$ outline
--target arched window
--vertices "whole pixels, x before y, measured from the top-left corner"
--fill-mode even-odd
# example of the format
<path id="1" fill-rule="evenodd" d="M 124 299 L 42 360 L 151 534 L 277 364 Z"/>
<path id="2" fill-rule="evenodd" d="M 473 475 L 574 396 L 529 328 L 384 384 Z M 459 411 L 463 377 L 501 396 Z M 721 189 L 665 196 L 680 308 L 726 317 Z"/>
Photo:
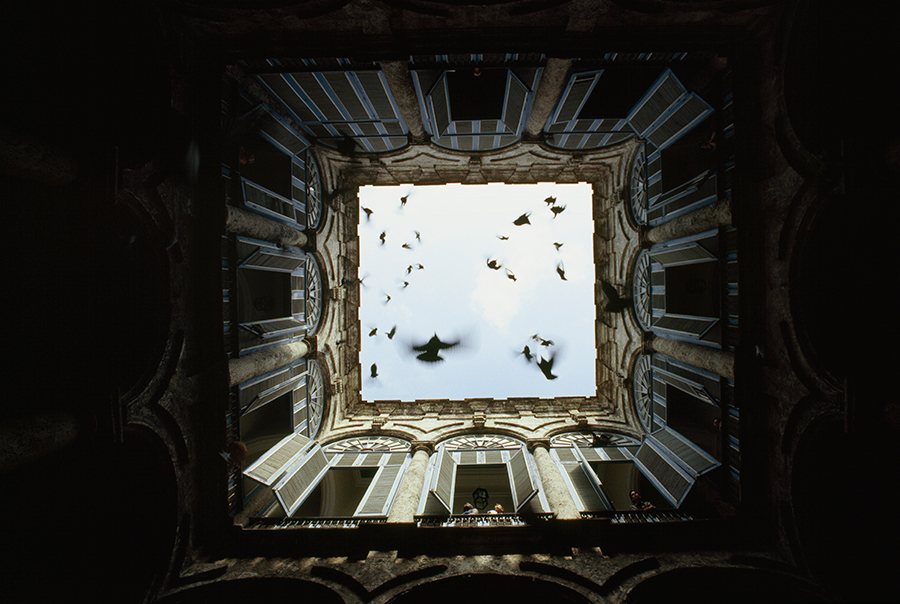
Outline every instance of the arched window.
<path id="1" fill-rule="evenodd" d="M 722 378 L 655 353 L 651 356 L 642 356 L 635 365 L 633 377 L 635 408 L 640 421 L 647 433 L 640 448 L 634 455 L 635 462 L 644 474 L 673 506 L 677 507 L 683 501 L 696 478 L 721 465 L 722 417 L 721 406 Z"/>
<path id="2" fill-rule="evenodd" d="M 661 503 L 654 488 L 643 478 L 640 469 L 634 461 L 634 457 L 640 447 L 640 441 L 625 435 L 603 432 L 573 433 L 559 435 L 551 439 L 550 456 L 557 464 L 574 502 L 581 512 L 628 510 L 631 503 L 629 496 L 630 490 L 637 490 L 648 500 L 656 505 Z"/>
<path id="3" fill-rule="evenodd" d="M 440 444 L 431 459 L 419 508 L 418 514 L 433 514 L 462 513 L 464 503 L 476 504 L 472 493 L 479 488 L 487 490 L 489 497 L 488 508 L 500 503 L 507 512 L 520 512 L 540 491 L 540 482 L 531 455 L 522 442 L 505 436 L 487 435 L 469 435 L 455 438 Z M 546 508 L 546 501 L 541 500 L 541 504 Z"/>
<path id="4" fill-rule="evenodd" d="M 721 300 L 723 291 L 719 258 L 720 240 L 718 229 L 701 234 L 656 245 L 640 254 L 635 263 L 633 286 L 633 295 L 637 317 L 643 329 L 654 332 L 660 336 L 714 345 L 718 344 L 721 338 L 722 320 Z"/>
<path id="5" fill-rule="evenodd" d="M 387 437 L 356 437 L 322 447 L 317 443 L 299 435 L 293 435 L 284 439 L 266 453 L 244 471 L 245 475 L 270 488 L 285 516 L 307 517 L 387 517 L 410 459 L 410 445 L 404 441 Z"/>

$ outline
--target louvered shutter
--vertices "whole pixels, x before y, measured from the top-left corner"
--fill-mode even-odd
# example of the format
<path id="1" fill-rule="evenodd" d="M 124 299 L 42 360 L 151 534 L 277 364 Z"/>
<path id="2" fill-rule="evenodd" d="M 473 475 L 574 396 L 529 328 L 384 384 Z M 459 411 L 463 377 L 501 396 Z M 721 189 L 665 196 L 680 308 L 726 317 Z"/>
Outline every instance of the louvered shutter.
<path id="1" fill-rule="evenodd" d="M 673 266 L 701 262 L 712 261 L 717 259 L 715 255 L 696 242 L 692 242 L 677 247 L 653 249 L 648 252 L 653 260 L 665 266 Z"/>
<path id="2" fill-rule="evenodd" d="M 429 95 L 431 102 L 436 131 L 435 136 L 440 137 L 446 135 L 451 121 L 448 95 L 446 74 L 442 74 Z"/>
<path id="3" fill-rule="evenodd" d="M 654 440 L 667 450 L 691 472 L 698 476 L 707 472 L 720 465 L 718 461 L 694 444 L 670 428 L 666 428 L 647 437 Z"/>
<path id="4" fill-rule="evenodd" d="M 573 451 L 581 469 L 587 478 L 590 485 L 593 489 L 599 502 L 605 510 L 613 510 L 614 508 L 608 496 L 605 491 L 601 481 L 591 467 L 582 450 L 574 447 Z M 592 448 L 587 450 L 595 453 Z"/>
<path id="5" fill-rule="evenodd" d="M 512 132 L 518 134 L 520 131 L 520 126 L 527 96 L 528 90 L 511 71 L 508 74 L 506 100 L 502 120 Z"/>
<path id="6" fill-rule="evenodd" d="M 448 450 L 442 447 L 438 455 L 436 464 L 433 471 L 432 483 L 429 492 L 441 503 L 448 513 L 452 513 L 453 499 L 456 477 L 456 470 L 457 464 Z"/>
<path id="7" fill-rule="evenodd" d="M 401 465 L 387 465 L 380 467 L 363 498 L 353 516 L 387 516 L 402 479 L 406 464 Z"/>
<path id="8" fill-rule="evenodd" d="M 571 83 L 564 97 L 556 119 L 556 123 L 569 121 L 575 119 L 593 87 L 596 80 L 602 72 L 596 73 L 573 75 Z"/>
<path id="9" fill-rule="evenodd" d="M 642 444 L 635 457 L 635 462 L 645 477 L 652 482 L 657 489 L 667 500 L 670 504 L 677 508 L 686 496 L 695 479 L 682 470 L 677 464 L 666 457 L 652 445 L 661 446 L 649 436 Z"/>
<path id="10" fill-rule="evenodd" d="M 292 272 L 305 263 L 306 258 L 303 256 L 280 250 L 276 248 L 258 247 L 254 252 L 240 262 L 239 267 L 280 272 Z"/>
<path id="11" fill-rule="evenodd" d="M 511 456 L 507 464 L 516 512 L 519 512 L 538 491 L 535 480 L 529 467 L 527 461 L 525 448 L 521 447 L 515 454 Z"/>
<path id="12" fill-rule="evenodd" d="M 655 125 L 651 131 L 646 134 L 647 138 L 661 150 L 670 145 L 704 119 L 712 112 L 712 108 L 693 92 L 680 99 L 680 105 L 660 123 Z"/>
<path id="13" fill-rule="evenodd" d="M 646 136 L 645 132 L 649 131 L 665 112 L 678 101 L 686 91 L 671 70 L 667 69 L 647 92 L 644 97 L 630 112 L 629 121 L 636 132 L 642 137 Z"/>
<path id="14" fill-rule="evenodd" d="M 570 492 L 580 512 L 591 512 L 605 509 L 596 492 L 592 483 L 579 464 L 568 463 L 562 465 L 570 487 Z"/>
<path id="15" fill-rule="evenodd" d="M 287 471 L 283 478 L 272 488 L 287 516 L 291 516 L 300 506 L 318 484 L 329 468 L 329 463 L 322 448 L 318 443 L 314 443 L 301 460 L 294 463 Z"/>
<path id="16" fill-rule="evenodd" d="M 293 434 L 286 437 L 270 449 L 246 469 L 243 474 L 268 486 L 272 486 L 290 465 L 299 460 L 310 446 L 311 440 L 300 434 Z"/>

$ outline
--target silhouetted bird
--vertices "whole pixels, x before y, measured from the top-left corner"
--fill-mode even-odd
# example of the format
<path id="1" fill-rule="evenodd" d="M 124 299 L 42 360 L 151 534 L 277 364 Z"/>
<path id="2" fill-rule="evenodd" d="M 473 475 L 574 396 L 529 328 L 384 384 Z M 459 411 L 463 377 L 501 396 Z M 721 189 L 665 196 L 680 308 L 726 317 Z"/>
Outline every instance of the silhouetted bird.
<path id="1" fill-rule="evenodd" d="M 420 233 L 419 231 L 414 231 L 415 235 L 415 238 L 420 242 L 421 242 Z"/>
<path id="2" fill-rule="evenodd" d="M 401 247 L 405 249 L 412 250 L 412 249 L 407 243 L 403 243 Z"/>
<path id="3" fill-rule="evenodd" d="M 375 336 L 377 331 L 377 327 L 375 328 L 373 328 L 368 334 L 369 337 L 371 337 Z"/>
<path id="4" fill-rule="evenodd" d="M 558 215 L 563 212 L 566 208 L 566 206 L 554 206 L 550 208 L 554 215 L 553 218 L 555 219 L 557 215 Z"/>
<path id="5" fill-rule="evenodd" d="M 531 353 L 529 346 L 525 345 L 523 349 L 520 354 L 523 354 L 525 357 L 527 362 L 531 362 L 533 360 L 533 356 Z"/>
<path id="6" fill-rule="evenodd" d="M 371 215 L 374 212 L 371 209 L 364 207 L 361 206 L 362 210 L 366 213 L 367 222 L 369 220 Z"/>
<path id="7" fill-rule="evenodd" d="M 517 280 L 514 273 L 510 270 L 507 267 L 506 271 L 507 273 L 507 277 L 511 280 L 515 282 Z"/>
<path id="8" fill-rule="evenodd" d="M 612 440 L 610 436 L 606 434 L 599 434 L 593 433 L 591 447 L 595 448 L 608 446 L 611 444 Z"/>
<path id="9" fill-rule="evenodd" d="M 424 265 L 420 264 L 418 264 L 414 266 L 418 269 L 416 270 L 422 270 L 424 269 Z"/>
<path id="10" fill-rule="evenodd" d="M 386 334 L 388 338 L 392 340 L 396 332 L 397 327 L 395 324 L 390 331 Z"/>
<path id="11" fill-rule="evenodd" d="M 486 263 L 488 267 L 494 270 L 498 270 L 503 266 L 496 262 L 496 260 L 490 259 L 486 262 Z"/>
<path id="12" fill-rule="evenodd" d="M 554 341 L 550 340 L 541 339 L 539 344 L 545 347 L 554 346 Z"/>
<path id="13" fill-rule="evenodd" d="M 565 276 L 565 271 L 563 267 L 562 263 L 559 263 L 556 270 L 562 280 L 566 281 L 567 280 Z"/>
<path id="14" fill-rule="evenodd" d="M 440 340 L 436 334 L 426 343 L 418 346 L 412 346 L 412 350 L 420 353 L 416 358 L 425 362 L 437 362 L 445 360 L 438 354 L 441 350 L 453 348 L 459 345 L 459 341 L 451 343 L 445 343 Z"/>
<path id="15" fill-rule="evenodd" d="M 631 303 L 630 298 L 621 298 L 614 286 L 601 279 L 601 284 L 603 293 L 606 298 L 607 302 L 604 309 L 607 312 L 619 313 L 624 311 Z"/>
<path id="16" fill-rule="evenodd" d="M 402 196 L 400 199 L 401 204 L 401 208 L 405 206 L 406 204 L 408 199 L 408 195 L 406 196 Z"/>
<path id="17" fill-rule="evenodd" d="M 410 282 L 404 281 L 403 280 L 403 284 L 402 289 L 408 287 L 409 283 Z"/>
<path id="18" fill-rule="evenodd" d="M 384 230 L 379 236 L 380 241 L 381 239 L 381 244 L 384 245 L 385 243 L 386 233 Z"/>
<path id="19" fill-rule="evenodd" d="M 544 199 L 545 203 L 547 203 L 549 207 L 550 206 L 554 205 L 556 202 L 556 198 L 551 196 Z"/>
<path id="20" fill-rule="evenodd" d="M 560 248 L 565 244 L 562 243 L 554 242 L 553 244 L 558 252 Z"/>
<path id="21" fill-rule="evenodd" d="M 352 284 L 357 284 L 355 283 L 363 284 L 365 277 L 363 278 L 351 279 L 343 278 L 341 282 L 341 287 L 346 287 Z"/>
<path id="22" fill-rule="evenodd" d="M 529 218 L 530 212 L 522 215 L 512 223 L 517 226 L 521 226 L 527 224 L 531 224 Z"/>
<path id="23" fill-rule="evenodd" d="M 377 378 L 378 374 L 377 373 L 377 365 L 373 363 L 370 368 L 371 374 L 371 378 Z"/>
<path id="24" fill-rule="evenodd" d="M 554 361 L 554 357 L 552 355 L 549 360 L 545 360 L 542 356 L 537 364 L 540 369 L 546 378 L 546 379 L 551 380 L 555 379 L 559 376 L 554 375 L 551 373 Z"/>
<path id="25" fill-rule="evenodd" d="M 391 296 L 386 294 L 386 299 L 384 303 L 386 304 L 391 300 Z"/>
<path id="26" fill-rule="evenodd" d="M 407 268 L 406 273 L 407 275 L 410 274 L 413 269 L 413 266 L 411 265 L 410 264 Z"/>
<path id="27" fill-rule="evenodd" d="M 509 237 L 507 236 L 499 236 L 498 234 L 497 238 L 503 241 L 505 241 L 509 239 Z"/>

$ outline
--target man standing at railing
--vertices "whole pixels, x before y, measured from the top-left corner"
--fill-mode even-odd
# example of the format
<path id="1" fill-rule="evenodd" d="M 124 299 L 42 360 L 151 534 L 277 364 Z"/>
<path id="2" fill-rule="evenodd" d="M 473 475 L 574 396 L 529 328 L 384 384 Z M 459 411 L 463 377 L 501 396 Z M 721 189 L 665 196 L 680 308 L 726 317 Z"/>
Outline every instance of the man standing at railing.
<path id="1" fill-rule="evenodd" d="M 643 500 L 640 494 L 637 491 L 633 490 L 630 492 L 630 496 L 632 503 L 630 506 L 630 510 L 635 511 L 641 511 L 652 510 L 656 508 L 649 502 Z"/>
<path id="2" fill-rule="evenodd" d="M 474 515 L 478 514 L 478 510 L 472 504 L 467 502 L 463 507 L 463 515 Z"/>

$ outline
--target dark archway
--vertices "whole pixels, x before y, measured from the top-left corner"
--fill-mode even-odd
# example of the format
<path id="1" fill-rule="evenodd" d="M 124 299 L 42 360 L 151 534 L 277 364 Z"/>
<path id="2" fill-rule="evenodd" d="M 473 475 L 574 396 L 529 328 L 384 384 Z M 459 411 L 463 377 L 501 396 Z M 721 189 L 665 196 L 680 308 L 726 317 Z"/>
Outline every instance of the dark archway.
<path id="1" fill-rule="evenodd" d="M 513 601 L 544 602 L 557 604 L 578 603 L 586 603 L 590 601 L 580 594 L 566 587 L 536 577 L 490 574 L 466 574 L 423 584 L 402 593 L 390 600 L 390 604 L 417 604 L 428 601 L 430 604 L 468 602 L 509 602 Z"/>

